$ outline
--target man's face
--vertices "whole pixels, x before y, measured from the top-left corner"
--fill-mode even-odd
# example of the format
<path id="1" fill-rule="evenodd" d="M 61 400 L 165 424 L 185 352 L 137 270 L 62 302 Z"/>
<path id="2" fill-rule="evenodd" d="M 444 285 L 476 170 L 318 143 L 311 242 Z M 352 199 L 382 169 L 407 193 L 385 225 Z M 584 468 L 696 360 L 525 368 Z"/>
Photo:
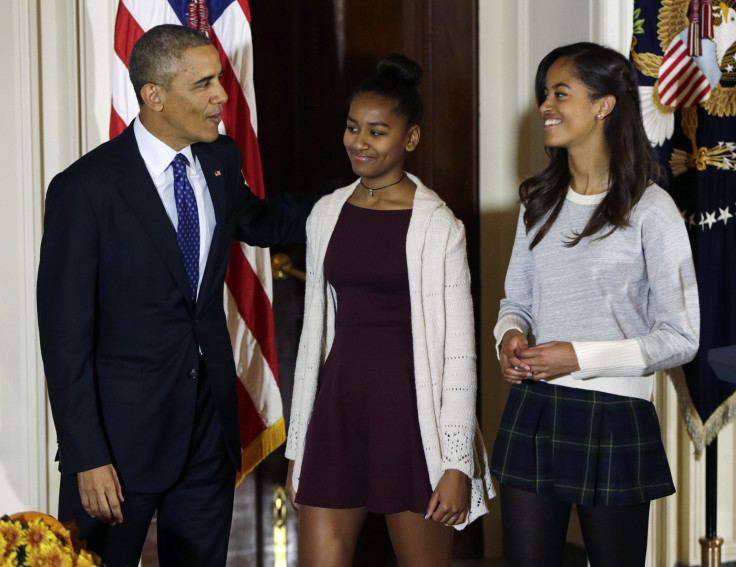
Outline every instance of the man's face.
<path id="1" fill-rule="evenodd" d="M 211 44 L 187 49 L 182 56 L 182 69 L 173 79 L 169 88 L 157 86 L 163 106 L 160 117 L 162 129 L 158 135 L 166 144 L 176 150 L 197 142 L 212 142 L 219 136 L 218 127 L 220 122 L 224 103 L 229 99 L 220 82 L 222 71 L 217 51 Z"/>

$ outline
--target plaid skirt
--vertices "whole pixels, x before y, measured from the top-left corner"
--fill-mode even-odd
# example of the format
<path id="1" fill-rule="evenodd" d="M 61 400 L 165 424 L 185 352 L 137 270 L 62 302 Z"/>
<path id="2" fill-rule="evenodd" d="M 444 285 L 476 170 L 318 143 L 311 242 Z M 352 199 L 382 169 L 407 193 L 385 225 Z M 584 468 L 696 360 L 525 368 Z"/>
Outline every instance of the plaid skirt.
<path id="1" fill-rule="evenodd" d="M 542 381 L 512 386 L 502 418 L 492 457 L 492 473 L 500 483 L 531 492 L 553 494 L 562 501 L 585 505 L 625 506 L 641 503 L 673 494 L 675 490 L 662 441 L 658 419 L 652 403 L 641 399 L 553 385 Z"/>

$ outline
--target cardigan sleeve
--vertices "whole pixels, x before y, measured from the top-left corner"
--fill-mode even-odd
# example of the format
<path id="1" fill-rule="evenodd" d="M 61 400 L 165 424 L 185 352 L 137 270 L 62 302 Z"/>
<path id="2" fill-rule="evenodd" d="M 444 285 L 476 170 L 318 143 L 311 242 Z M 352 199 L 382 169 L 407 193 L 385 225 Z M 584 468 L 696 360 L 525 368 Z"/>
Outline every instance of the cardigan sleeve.
<path id="1" fill-rule="evenodd" d="M 307 220 L 306 227 L 307 238 L 306 255 L 305 313 L 302 333 L 300 338 L 295 368 L 291 410 L 285 454 L 286 459 L 295 460 L 297 456 L 299 440 L 305 433 L 301 431 L 303 410 L 302 405 L 304 394 L 304 381 L 307 363 L 306 359 L 309 348 L 307 343 L 315 338 L 309 336 L 308 328 L 310 306 L 314 300 L 317 276 L 317 257 L 316 250 L 318 246 L 319 226 L 318 218 L 322 209 L 318 203 Z"/>
<path id="2" fill-rule="evenodd" d="M 465 233 L 462 223 L 453 219 L 454 223 L 449 228 L 449 235 L 445 256 L 445 284 L 444 288 L 445 344 L 440 423 L 442 451 L 442 470 L 457 469 L 472 478 L 474 472 L 475 408 L 477 385 L 473 306 L 470 290 L 470 276 L 467 259 Z"/>

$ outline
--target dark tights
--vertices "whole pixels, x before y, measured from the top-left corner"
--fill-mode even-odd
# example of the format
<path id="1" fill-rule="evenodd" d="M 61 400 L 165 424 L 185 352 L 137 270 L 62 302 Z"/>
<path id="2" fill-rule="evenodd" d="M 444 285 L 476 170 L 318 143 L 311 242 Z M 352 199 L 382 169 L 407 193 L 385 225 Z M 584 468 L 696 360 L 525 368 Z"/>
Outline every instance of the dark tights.
<path id="1" fill-rule="evenodd" d="M 564 547 L 572 504 L 560 501 L 552 495 L 527 492 L 502 484 L 500 491 L 504 553 L 508 567 L 562 567 Z M 630 506 L 577 506 L 586 551 L 591 567 L 644 567 L 646 554 L 649 511 L 649 502 Z"/>

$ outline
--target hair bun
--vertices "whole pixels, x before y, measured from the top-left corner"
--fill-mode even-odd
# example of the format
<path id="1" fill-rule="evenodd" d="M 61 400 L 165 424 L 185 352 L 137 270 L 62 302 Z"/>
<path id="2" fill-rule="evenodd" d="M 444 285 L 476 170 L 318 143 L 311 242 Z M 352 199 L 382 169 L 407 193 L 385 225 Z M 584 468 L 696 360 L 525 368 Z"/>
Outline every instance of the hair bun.
<path id="1" fill-rule="evenodd" d="M 379 61 L 377 74 L 363 82 L 354 90 L 351 102 L 359 95 L 370 93 L 396 102 L 394 109 L 397 115 L 405 118 L 409 126 L 420 124 L 423 111 L 423 106 L 417 87 L 421 83 L 423 75 L 422 69 L 419 64 L 402 54 L 396 53 L 389 53 Z"/>
<path id="2" fill-rule="evenodd" d="M 378 65 L 378 76 L 390 77 L 407 83 L 411 86 L 416 87 L 422 82 L 423 74 L 421 66 L 416 62 L 402 54 L 396 53 L 390 53 L 381 59 Z"/>

